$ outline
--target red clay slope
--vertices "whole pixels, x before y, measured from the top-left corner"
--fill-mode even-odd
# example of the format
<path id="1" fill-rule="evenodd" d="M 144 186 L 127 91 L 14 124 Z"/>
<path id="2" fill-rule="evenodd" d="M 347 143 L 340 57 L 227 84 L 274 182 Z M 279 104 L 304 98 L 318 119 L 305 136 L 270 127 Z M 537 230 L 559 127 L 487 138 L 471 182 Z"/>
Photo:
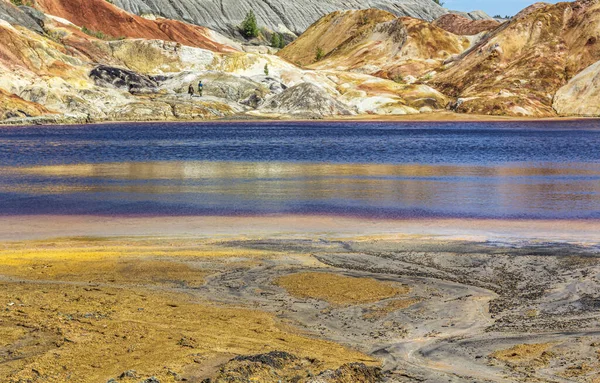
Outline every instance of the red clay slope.
<path id="1" fill-rule="evenodd" d="M 94 31 L 100 31 L 109 36 L 116 37 L 155 39 L 177 42 L 187 46 L 198 47 L 217 52 L 230 52 L 236 49 L 215 41 L 210 37 L 210 29 L 185 23 L 179 21 L 163 19 L 157 20 L 150 20 L 128 13 L 104 0 L 36 0 L 36 6 L 45 13 L 63 18 L 81 27 L 85 27 Z"/>

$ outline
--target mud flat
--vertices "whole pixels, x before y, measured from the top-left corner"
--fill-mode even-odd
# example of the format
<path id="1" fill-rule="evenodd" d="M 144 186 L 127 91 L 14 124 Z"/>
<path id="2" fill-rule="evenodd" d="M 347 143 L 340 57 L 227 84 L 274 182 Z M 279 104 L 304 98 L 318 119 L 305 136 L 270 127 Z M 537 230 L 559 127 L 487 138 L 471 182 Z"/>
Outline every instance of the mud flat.
<path id="1" fill-rule="evenodd" d="M 101 217 L 16 217 L 2 218 L 0 236 L 0 374 L 6 382 L 222 382 L 596 382 L 600 381 L 600 241 L 597 222 L 409 221 L 371 221 L 325 217 L 105 219 Z"/>

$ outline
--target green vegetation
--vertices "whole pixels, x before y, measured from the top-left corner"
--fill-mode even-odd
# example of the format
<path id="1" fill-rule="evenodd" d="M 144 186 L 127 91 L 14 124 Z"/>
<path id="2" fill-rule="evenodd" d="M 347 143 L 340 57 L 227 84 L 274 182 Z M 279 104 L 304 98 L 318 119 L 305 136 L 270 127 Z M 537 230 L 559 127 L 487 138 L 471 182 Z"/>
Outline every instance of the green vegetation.
<path id="1" fill-rule="evenodd" d="M 10 0 L 13 5 L 18 6 L 27 6 L 32 7 L 33 5 L 33 3 L 29 0 L 24 1 L 22 0 Z"/>
<path id="2" fill-rule="evenodd" d="M 279 48 L 280 42 L 280 37 L 278 33 L 274 33 L 271 38 L 271 47 L 275 48 Z"/>
<path id="3" fill-rule="evenodd" d="M 46 35 L 53 41 L 57 43 L 61 44 L 63 43 L 62 40 L 64 36 L 64 34 L 60 32 L 52 30 L 48 30 L 50 31 L 46 31 Z"/>
<path id="4" fill-rule="evenodd" d="M 325 55 L 325 54 L 322 48 L 320 46 L 316 48 L 315 61 L 321 61 Z"/>
<path id="5" fill-rule="evenodd" d="M 114 37 L 106 34 L 100 31 L 94 31 L 89 29 L 85 26 L 82 26 L 81 31 L 86 34 L 93 37 L 103 40 L 124 40 L 125 38 L 124 36 L 118 37 Z"/>
<path id="6" fill-rule="evenodd" d="M 241 31 L 243 35 L 247 38 L 254 38 L 258 37 L 260 32 L 257 23 L 257 19 L 252 9 L 247 14 L 245 19 L 241 25 Z"/>
<path id="7" fill-rule="evenodd" d="M 360 26 L 364 26 L 368 24 L 369 23 L 369 19 L 366 13 L 362 13 L 360 17 L 359 24 Z"/>
<path id="8" fill-rule="evenodd" d="M 400 74 L 396 74 L 391 78 L 393 82 L 399 83 L 403 83 L 404 81 L 404 79 L 402 75 Z"/>
<path id="9" fill-rule="evenodd" d="M 445 3 L 443 1 L 439 0 L 433 0 L 435 3 L 441 6 L 443 6 Z"/>
<path id="10" fill-rule="evenodd" d="M 264 71 L 265 76 L 269 76 L 269 68 L 268 64 L 265 64 Z"/>
<path id="11" fill-rule="evenodd" d="M 285 37 L 280 33 L 276 32 L 272 34 L 271 39 L 271 47 L 276 48 L 283 49 L 286 45 Z"/>

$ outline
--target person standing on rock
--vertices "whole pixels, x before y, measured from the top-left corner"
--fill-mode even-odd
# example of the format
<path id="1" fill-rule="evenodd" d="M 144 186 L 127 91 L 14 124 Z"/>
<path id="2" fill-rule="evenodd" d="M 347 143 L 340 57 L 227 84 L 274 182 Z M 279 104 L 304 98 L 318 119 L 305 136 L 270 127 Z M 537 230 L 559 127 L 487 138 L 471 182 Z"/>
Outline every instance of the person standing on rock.
<path id="1" fill-rule="evenodd" d="M 198 93 L 201 98 L 203 95 L 203 83 L 201 79 L 198 84 Z"/>
<path id="2" fill-rule="evenodd" d="M 191 99 L 194 96 L 195 92 L 193 84 L 190 83 L 189 85 L 188 92 L 190 96 Z"/>

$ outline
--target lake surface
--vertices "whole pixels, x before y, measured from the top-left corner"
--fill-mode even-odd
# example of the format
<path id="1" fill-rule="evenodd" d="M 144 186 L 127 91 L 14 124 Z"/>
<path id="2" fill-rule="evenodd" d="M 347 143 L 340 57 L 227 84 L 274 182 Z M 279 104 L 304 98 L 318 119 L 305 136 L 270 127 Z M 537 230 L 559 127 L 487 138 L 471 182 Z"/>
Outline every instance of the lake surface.
<path id="1" fill-rule="evenodd" d="M 328 122 L 300 123 L 274 122 L 138 124 L 117 124 L 59 127 L 0 128 L 0 215 L 66 214 L 137 215 L 213 215 L 322 214 L 391 218 L 430 217 L 600 219 L 600 121 L 590 121 L 473 123 L 380 123 Z"/>

